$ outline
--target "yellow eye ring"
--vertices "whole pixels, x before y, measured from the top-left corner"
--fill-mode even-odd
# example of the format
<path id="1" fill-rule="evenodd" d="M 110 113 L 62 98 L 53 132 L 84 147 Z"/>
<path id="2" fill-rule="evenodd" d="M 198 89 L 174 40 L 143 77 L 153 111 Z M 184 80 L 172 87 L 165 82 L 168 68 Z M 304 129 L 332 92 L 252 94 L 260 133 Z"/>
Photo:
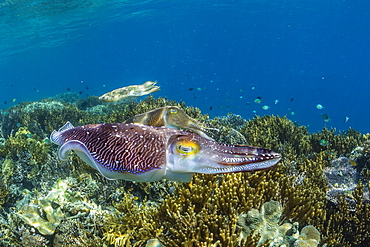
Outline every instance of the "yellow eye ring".
<path id="1" fill-rule="evenodd" d="M 199 152 L 200 148 L 199 144 L 196 142 L 188 140 L 181 140 L 176 143 L 176 151 L 181 155 L 193 155 Z"/>
<path id="2" fill-rule="evenodd" d="M 176 109 L 171 109 L 169 110 L 170 114 L 177 114 L 178 112 L 178 110 Z"/>

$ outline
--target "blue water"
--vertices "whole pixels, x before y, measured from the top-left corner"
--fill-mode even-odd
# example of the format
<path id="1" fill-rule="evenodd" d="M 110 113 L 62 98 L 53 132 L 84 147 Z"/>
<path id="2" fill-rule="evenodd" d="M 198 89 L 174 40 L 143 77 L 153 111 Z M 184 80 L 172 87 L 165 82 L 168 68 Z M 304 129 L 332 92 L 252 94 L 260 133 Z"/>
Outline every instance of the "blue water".
<path id="1" fill-rule="evenodd" d="M 366 0 L 351 1 L 347 0 L 300 0 L 194 1 L 103 1 L 51 1 L 41 0 L 7 1 L 1 0 L 0 5 L 0 108 L 5 109 L 20 102 L 38 100 L 71 90 L 82 93 L 82 98 L 91 95 L 100 95 L 116 88 L 134 84 L 140 84 L 148 80 L 157 80 L 162 89 L 153 96 L 164 96 L 170 99 L 185 101 L 187 105 L 196 106 L 212 117 L 232 112 L 248 119 L 256 115 L 274 114 L 288 117 L 302 125 L 309 126 L 310 131 L 318 131 L 324 126 L 345 130 L 350 127 L 365 133 L 370 132 L 370 31 L 370 2 Z M 326 123 L 322 117 L 326 113 L 331 120 Z M 253 102 L 258 96 L 261 100 L 260 104 Z M 315 107 L 319 104 L 325 107 L 320 110 Z M 269 110 L 261 109 L 265 104 Z"/>

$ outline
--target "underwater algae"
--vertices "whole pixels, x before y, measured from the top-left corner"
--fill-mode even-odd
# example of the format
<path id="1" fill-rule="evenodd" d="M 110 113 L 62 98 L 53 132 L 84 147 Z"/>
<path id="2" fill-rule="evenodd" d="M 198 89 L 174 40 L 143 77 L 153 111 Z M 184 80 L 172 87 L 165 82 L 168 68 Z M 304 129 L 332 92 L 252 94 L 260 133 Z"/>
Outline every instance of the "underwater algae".
<path id="1" fill-rule="evenodd" d="M 279 246 L 285 241 L 291 246 L 322 246 L 365 246 L 370 240 L 369 232 L 370 207 L 368 195 L 370 136 L 359 133 L 352 129 L 345 132 L 325 129 L 317 133 L 311 133 L 303 126 L 298 126 L 285 117 L 267 116 L 246 120 L 234 115 L 210 119 L 196 108 L 162 98 L 148 97 L 141 101 L 128 104 L 109 105 L 100 103 L 96 97 L 77 99 L 71 95 L 61 95 L 56 98 L 33 102 L 24 102 L 1 113 L 0 124 L 1 129 L 0 158 L 1 169 L 0 186 L 0 242 L 4 246 L 149 246 L 153 243 L 164 246 Z M 283 159 L 276 167 L 265 171 L 219 175 L 196 174 L 190 183 L 173 182 L 164 180 L 148 183 L 106 180 L 73 154 L 63 163 L 56 158 L 57 147 L 50 144 L 47 138 L 52 130 L 69 121 L 77 125 L 108 122 L 113 123 L 120 122 L 159 107 L 169 106 L 179 106 L 190 117 L 220 130 L 211 136 L 216 141 L 235 144 L 240 140 L 245 144 L 263 147 L 282 153 Z M 359 178 L 353 182 L 354 189 L 337 194 L 333 202 L 328 194 L 333 182 L 325 176 L 324 170 L 339 165 L 335 161 L 342 157 L 352 160 L 356 163 L 355 169 Z M 280 209 L 275 219 L 275 234 L 264 230 L 253 229 L 253 224 L 240 225 L 241 217 L 249 212 L 260 212 L 270 204 Z M 53 231 L 48 232 L 40 226 L 53 223 Z M 327 140 L 328 146 L 319 145 L 322 139 Z M 251 233 L 241 237 L 247 226 Z M 346 177 L 342 176 L 341 183 L 347 185 Z"/>

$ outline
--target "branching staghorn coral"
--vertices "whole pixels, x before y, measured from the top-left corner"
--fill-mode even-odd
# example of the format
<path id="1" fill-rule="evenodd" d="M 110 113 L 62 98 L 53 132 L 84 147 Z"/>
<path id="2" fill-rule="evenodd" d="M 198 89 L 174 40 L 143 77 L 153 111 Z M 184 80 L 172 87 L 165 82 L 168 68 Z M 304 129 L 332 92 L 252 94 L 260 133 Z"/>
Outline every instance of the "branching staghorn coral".
<path id="1" fill-rule="evenodd" d="M 370 241 L 370 205 L 368 192 L 365 192 L 365 184 L 359 183 L 355 189 L 353 194 L 353 198 L 356 204 L 355 204 L 353 209 L 343 195 L 339 195 L 337 208 L 330 208 L 328 220 L 323 225 L 324 232 L 327 237 L 324 239 L 324 243 L 328 244 L 328 246 L 367 246 Z M 369 189 L 370 182 L 368 182 L 367 186 Z"/>
<path id="2" fill-rule="evenodd" d="M 139 204 L 136 197 L 129 193 L 126 193 L 122 201 L 114 205 L 117 211 L 115 214 L 108 214 L 106 220 L 107 223 L 104 226 L 104 239 L 110 244 L 117 246 L 130 246 L 131 244 L 138 245 L 145 243 L 145 241 L 156 237 L 161 231 L 158 218 L 157 209 L 155 206 L 148 204 L 145 200 Z"/>

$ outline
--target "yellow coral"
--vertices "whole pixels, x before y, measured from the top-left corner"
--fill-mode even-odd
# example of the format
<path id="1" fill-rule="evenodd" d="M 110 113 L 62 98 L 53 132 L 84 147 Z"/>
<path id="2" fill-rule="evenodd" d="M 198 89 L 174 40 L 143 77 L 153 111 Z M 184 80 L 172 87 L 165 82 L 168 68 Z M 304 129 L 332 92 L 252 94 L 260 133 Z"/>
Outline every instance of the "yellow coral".
<path id="1" fill-rule="evenodd" d="M 134 196 L 129 193 L 125 193 L 123 200 L 115 205 L 117 212 L 112 214 L 107 214 L 107 222 L 104 226 L 105 231 L 104 238 L 108 243 L 117 246 L 129 246 L 134 243 L 138 245 L 149 239 L 154 238 L 162 231 L 158 224 L 158 220 L 156 217 L 157 210 L 155 206 L 150 205 L 144 200 L 140 205 L 135 200 Z"/>
<path id="2" fill-rule="evenodd" d="M 13 135 L 8 138 L 5 142 L 5 145 L 1 147 L 0 152 L 0 156 L 1 154 L 10 159 L 15 159 L 22 155 L 24 152 L 28 152 L 31 156 L 31 160 L 35 163 L 42 163 L 46 160 L 48 153 L 50 149 L 50 145 L 48 143 L 41 140 L 36 136 L 32 135 L 32 133 L 25 127 L 20 127 L 13 137 Z"/>

